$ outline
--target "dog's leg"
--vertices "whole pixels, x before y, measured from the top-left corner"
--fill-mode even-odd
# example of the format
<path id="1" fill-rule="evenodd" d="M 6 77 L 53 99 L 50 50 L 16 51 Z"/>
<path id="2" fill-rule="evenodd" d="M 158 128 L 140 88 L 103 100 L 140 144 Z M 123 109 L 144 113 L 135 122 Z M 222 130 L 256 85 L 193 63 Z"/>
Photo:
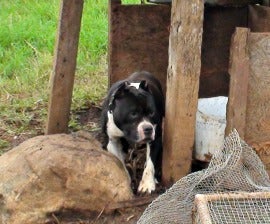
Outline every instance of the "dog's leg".
<path id="1" fill-rule="evenodd" d="M 125 162 L 125 155 L 123 151 L 123 147 L 120 138 L 109 138 L 109 141 L 107 146 L 107 150 L 115 156 L 122 162 L 124 170 L 125 170 L 129 178 L 129 182 L 131 183 L 131 179 L 128 170 L 126 169 Z"/>
<path id="2" fill-rule="evenodd" d="M 122 148 L 122 144 L 120 138 L 109 138 L 109 141 L 107 146 L 107 150 L 118 158 L 123 164 L 125 167 L 124 159 L 125 161 L 125 156 Z"/>
<path id="3" fill-rule="evenodd" d="M 107 122 L 107 133 L 109 140 L 107 147 L 107 150 L 118 158 L 123 164 L 124 166 L 124 158 L 123 147 L 120 138 L 124 135 L 122 131 L 118 128 L 114 122 L 113 114 L 111 112 L 107 112 L 108 119 Z"/>
<path id="4" fill-rule="evenodd" d="M 143 175 L 139 185 L 138 190 L 140 192 L 146 192 L 150 193 L 155 190 L 156 185 L 155 174 L 155 170 L 153 162 L 150 155 L 151 148 L 149 143 L 147 143 L 147 147 L 146 164 L 143 173 Z"/>
<path id="5" fill-rule="evenodd" d="M 114 155 L 121 161 L 126 172 L 131 182 L 130 176 L 126 168 L 125 163 L 125 155 L 123 151 L 123 146 L 121 141 L 121 137 L 124 135 L 122 131 L 116 126 L 114 122 L 113 115 L 111 112 L 107 112 L 108 119 L 107 124 L 107 133 L 109 140 L 107 146 L 107 150 Z"/>

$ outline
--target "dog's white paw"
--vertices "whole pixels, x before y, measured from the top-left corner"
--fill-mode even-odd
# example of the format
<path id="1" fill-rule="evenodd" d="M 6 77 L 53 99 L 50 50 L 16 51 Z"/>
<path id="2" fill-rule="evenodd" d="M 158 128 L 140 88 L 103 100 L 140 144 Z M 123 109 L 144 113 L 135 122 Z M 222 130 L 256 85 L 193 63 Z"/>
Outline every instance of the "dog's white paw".
<path id="1" fill-rule="evenodd" d="M 149 194 L 154 191 L 155 191 L 156 187 L 156 185 L 155 178 L 149 178 L 147 179 L 142 179 L 140 182 L 138 189 L 139 192 L 144 193 L 149 193 Z"/>
<path id="2" fill-rule="evenodd" d="M 156 187 L 156 181 L 154 175 L 155 171 L 154 166 L 152 162 L 151 158 L 148 158 L 146 162 L 146 165 L 144 170 L 143 175 L 138 188 L 138 192 L 145 193 L 145 192 L 150 193 L 154 191 L 155 191 Z M 148 150 L 149 152 L 150 155 L 150 150 Z"/>

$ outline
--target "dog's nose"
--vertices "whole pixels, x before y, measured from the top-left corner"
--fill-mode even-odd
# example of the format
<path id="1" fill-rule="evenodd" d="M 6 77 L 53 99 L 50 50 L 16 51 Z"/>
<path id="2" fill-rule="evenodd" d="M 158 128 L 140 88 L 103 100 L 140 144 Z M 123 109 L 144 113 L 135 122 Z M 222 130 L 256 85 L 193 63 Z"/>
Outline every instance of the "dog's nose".
<path id="1" fill-rule="evenodd" d="M 153 127 L 150 125 L 144 125 L 143 128 L 144 134 L 147 136 L 152 135 L 153 131 Z"/>

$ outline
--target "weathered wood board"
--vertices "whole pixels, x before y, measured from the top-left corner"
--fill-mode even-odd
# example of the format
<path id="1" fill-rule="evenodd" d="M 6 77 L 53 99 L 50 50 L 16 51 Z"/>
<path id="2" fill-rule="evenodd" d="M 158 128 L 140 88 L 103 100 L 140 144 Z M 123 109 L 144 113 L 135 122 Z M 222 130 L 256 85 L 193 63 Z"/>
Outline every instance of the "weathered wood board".
<path id="1" fill-rule="evenodd" d="M 239 6 L 240 5 L 255 4 L 261 2 L 258 0 L 208 0 L 205 2 L 211 5 L 218 5 L 222 6 L 235 5 Z"/>
<path id="2" fill-rule="evenodd" d="M 248 43 L 248 38 L 249 30 L 245 28 L 237 28 L 232 38 L 230 57 L 229 74 L 231 74 L 229 93 L 229 98 L 227 106 L 227 115 L 226 136 L 236 127 L 239 134 L 241 138 L 244 138 L 245 133 L 246 119 L 247 98 L 248 88 L 249 66 L 249 55 L 246 47 Z"/>
<path id="3" fill-rule="evenodd" d="M 164 132 L 163 157 L 163 183 L 168 186 L 185 176 L 190 172 L 192 158 L 192 154 L 194 142 L 196 113 L 198 101 L 199 81 L 201 66 L 201 50 L 203 26 L 203 16 L 204 8 L 203 1 L 199 0 L 192 0 L 188 1 L 173 1 L 172 6 L 172 13 L 169 52 L 169 62 L 167 78 L 166 111 Z"/>
<path id="4" fill-rule="evenodd" d="M 268 141 L 270 141 L 270 33 L 250 33 L 248 46 L 249 52 L 249 59 L 250 71 L 248 83 L 248 96 L 246 114 L 246 122 L 245 139 L 250 143 L 258 143 Z"/>
<path id="5" fill-rule="evenodd" d="M 270 7 L 257 5 L 250 5 L 249 8 L 249 15 L 248 20 L 249 18 L 248 24 L 249 29 L 250 27 L 251 32 L 270 32 Z"/>
<path id="6" fill-rule="evenodd" d="M 236 27 L 247 27 L 248 13 L 248 7 L 205 7 L 204 17 L 202 51 L 202 65 L 200 78 L 200 82 L 199 97 L 210 97 L 222 95 L 227 96 L 229 88 L 229 76 L 228 71 L 231 37 L 234 32 Z"/>
<path id="7" fill-rule="evenodd" d="M 156 76 L 161 82 L 165 94 L 166 86 L 166 78 L 168 62 L 168 47 L 170 27 L 170 21 L 171 7 L 168 5 L 122 5 L 111 0 L 109 33 L 109 80 L 111 84 L 121 79 L 125 78 L 130 74 L 136 71 L 145 70 L 150 72 Z"/>
<path id="8" fill-rule="evenodd" d="M 168 53 L 171 10 L 169 6 L 159 5 L 121 5 L 121 1 L 116 1 L 110 0 L 109 35 L 109 71 L 110 85 L 115 82 L 126 77 L 131 73 L 137 70 L 147 70 L 155 74 L 162 84 L 162 85 L 165 94 L 166 90 L 166 80 L 168 64 Z M 206 97 L 224 95 L 228 95 L 229 80 L 228 69 L 230 43 L 231 37 L 236 27 L 247 27 L 247 19 L 248 6 L 238 7 L 229 6 L 225 7 L 218 6 L 212 7 L 205 7 L 204 16 L 202 50 L 202 65 L 200 79 L 199 97 Z"/>
<path id="9" fill-rule="evenodd" d="M 83 6 L 83 0 L 62 0 L 61 3 L 59 23 L 58 28 L 57 41 L 55 47 L 54 65 L 50 83 L 50 99 L 49 104 L 47 125 L 46 130 L 46 134 L 65 133 L 68 131 L 68 125 L 72 95 L 74 80 L 76 66 L 76 62 L 80 29 Z"/>
<path id="10" fill-rule="evenodd" d="M 247 44 L 245 45 L 238 45 L 237 49 L 232 44 L 231 54 L 237 54 L 237 51 L 247 51 L 248 59 L 248 63 L 242 64 L 242 71 L 231 69 L 230 68 L 231 82 L 232 83 L 229 97 L 229 101 L 238 97 L 246 101 L 246 108 L 244 109 L 241 103 L 228 103 L 228 111 L 235 111 L 232 113 L 227 113 L 227 125 L 231 128 L 227 128 L 227 133 L 233 128 L 240 129 L 242 136 L 247 143 L 254 147 L 260 157 L 266 166 L 266 167 L 270 175 L 270 86 L 270 33 L 254 33 L 246 31 L 248 33 Z M 239 65 L 239 60 L 237 60 L 232 56 L 230 66 L 233 67 Z M 249 71 L 247 78 L 247 80 L 243 81 L 243 71 Z M 240 37 L 238 29 L 235 35 Z M 247 93 L 240 91 L 243 89 L 247 89 Z M 240 116 L 236 114 L 240 112 L 244 114 Z M 238 85 L 233 85 L 234 81 L 238 83 Z M 250 67 L 245 69 L 244 66 Z M 242 50 L 238 49 L 240 46 Z M 246 95 L 246 100 L 244 99 Z"/>

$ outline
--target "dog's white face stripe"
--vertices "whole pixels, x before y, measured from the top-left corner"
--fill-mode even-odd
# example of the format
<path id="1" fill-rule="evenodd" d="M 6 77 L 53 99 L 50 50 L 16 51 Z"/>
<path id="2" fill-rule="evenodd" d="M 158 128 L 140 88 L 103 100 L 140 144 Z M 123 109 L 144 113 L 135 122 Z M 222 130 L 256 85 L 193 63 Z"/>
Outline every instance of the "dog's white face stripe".
<path id="1" fill-rule="evenodd" d="M 109 137 L 109 138 L 118 137 L 123 137 L 124 135 L 124 134 L 116 125 L 113 118 L 113 114 L 108 111 L 107 116 L 108 116 L 107 127 L 107 133 Z"/>
<path id="2" fill-rule="evenodd" d="M 140 82 L 136 83 L 130 83 L 130 86 L 132 86 L 136 88 L 137 89 L 139 89 L 140 83 Z"/>

